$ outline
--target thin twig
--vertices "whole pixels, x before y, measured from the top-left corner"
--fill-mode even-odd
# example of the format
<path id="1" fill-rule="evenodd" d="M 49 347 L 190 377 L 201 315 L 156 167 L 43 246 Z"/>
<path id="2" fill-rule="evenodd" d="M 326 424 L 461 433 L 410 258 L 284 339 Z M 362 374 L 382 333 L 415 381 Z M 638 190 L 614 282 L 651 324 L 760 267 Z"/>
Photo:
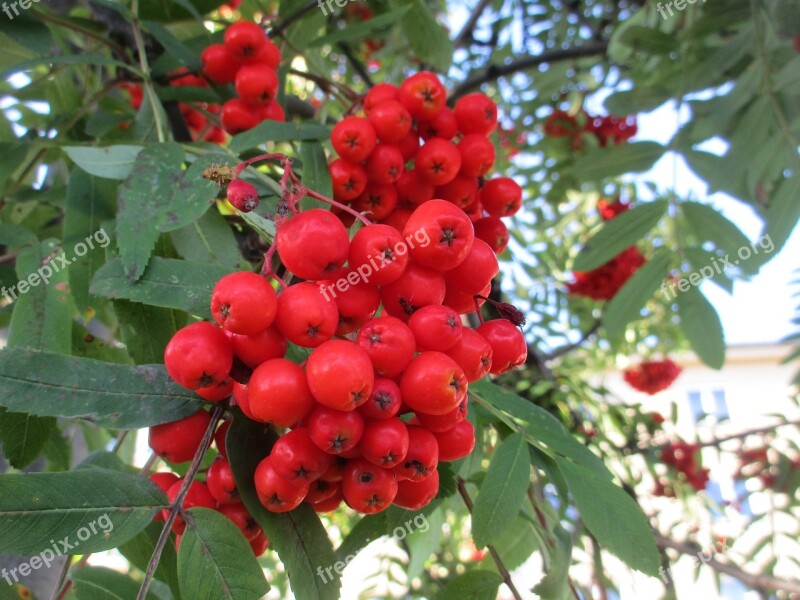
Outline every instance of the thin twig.
<path id="1" fill-rule="evenodd" d="M 492 557 L 502 578 L 516 600 L 522 600 L 521 596 L 514 584 L 509 573 L 500 556 L 492 544 L 487 544 L 487 549 Z M 473 512 L 473 504 L 466 488 L 464 480 L 460 477 L 457 477 L 457 488 L 470 514 Z"/>
<path id="2" fill-rule="evenodd" d="M 139 57 L 140 68 L 142 72 L 145 92 L 152 109 L 154 122 L 159 143 L 164 143 L 166 140 L 162 121 L 150 71 L 138 14 L 139 0 L 131 0 L 131 14 L 132 12 L 131 25 L 132 31 Z"/>
<path id="3" fill-rule="evenodd" d="M 268 32 L 269 37 L 275 37 L 282 36 L 283 31 L 306 15 L 319 7 L 319 5 L 317 1 L 312 0 L 279 23 Z"/>
<path id="4" fill-rule="evenodd" d="M 227 407 L 226 403 L 222 402 L 215 405 L 211 412 L 211 420 L 202 439 L 184 479 L 181 487 L 170 509 L 152 555 L 146 569 L 144 579 L 135 600 L 145 600 L 156 569 L 159 563 L 161 555 L 168 540 L 173 525 L 182 507 L 184 500 L 197 473 L 204 455 L 210 444 L 217 425 Z"/>
<path id="5" fill-rule="evenodd" d="M 472 40 L 474 31 L 478 21 L 488 7 L 492 4 L 492 0 L 480 0 L 470 15 L 470 16 L 465 24 L 454 40 L 454 44 L 456 48 L 464 46 L 468 40 Z"/>
<path id="6" fill-rule="evenodd" d="M 600 320 L 597 320 L 590 329 L 585 332 L 577 342 L 573 343 L 567 344 L 551 352 L 543 357 L 545 361 L 550 361 L 569 353 L 581 346 L 595 333 L 599 330 L 602 324 Z"/>

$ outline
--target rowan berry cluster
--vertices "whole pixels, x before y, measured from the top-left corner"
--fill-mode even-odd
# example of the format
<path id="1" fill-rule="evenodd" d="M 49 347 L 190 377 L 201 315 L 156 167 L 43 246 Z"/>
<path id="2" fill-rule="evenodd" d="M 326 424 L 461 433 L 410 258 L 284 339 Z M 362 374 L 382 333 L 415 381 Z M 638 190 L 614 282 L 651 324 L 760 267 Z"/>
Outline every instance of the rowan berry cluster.
<path id="1" fill-rule="evenodd" d="M 701 445 L 684 442 L 676 442 L 668 445 L 661 451 L 661 459 L 664 464 L 675 469 L 678 473 L 678 479 L 690 485 L 697 491 L 702 491 L 706 486 L 709 480 L 709 469 L 701 466 L 698 460 Z M 655 495 L 674 497 L 675 493 L 674 488 L 669 481 L 659 479 L 656 483 Z"/>
<path id="2" fill-rule="evenodd" d="M 233 84 L 238 97 L 227 100 L 222 106 L 220 116 L 224 130 L 232 135 L 251 129 L 265 120 L 285 121 L 285 115 L 281 105 L 276 100 L 279 84 L 277 69 L 281 61 L 281 51 L 265 34 L 261 27 L 253 22 L 242 21 L 229 26 L 224 33 L 224 44 L 211 44 L 201 53 L 202 71 L 206 78 L 218 85 Z"/>
<path id="3" fill-rule="evenodd" d="M 570 144 L 573 149 L 580 150 L 585 148 L 587 135 L 594 137 L 601 148 L 611 144 L 619 145 L 629 140 L 638 132 L 638 128 L 635 116 L 628 116 L 621 118 L 610 116 L 593 116 L 583 110 L 575 116 L 565 111 L 556 110 L 546 120 L 544 126 L 544 133 L 550 137 L 561 137 L 570 138 Z"/>
<path id="4" fill-rule="evenodd" d="M 365 96 L 366 117 L 348 116 L 332 130 L 332 142 L 340 157 L 330 165 L 338 214 L 319 208 L 298 211 L 298 202 L 305 194 L 324 199 L 297 180 L 286 157 L 268 155 L 249 160 L 233 172 L 258 159 L 282 158 L 285 207 L 276 219 L 275 243 L 265 259 L 265 271 L 283 285 L 279 295 L 265 276 L 243 271 L 222 277 L 212 292 L 211 313 L 217 325 L 201 321 L 180 329 L 167 346 L 164 363 L 172 379 L 213 403 L 231 395 L 246 417 L 272 426 L 282 434 L 255 471 L 255 487 L 262 504 L 272 512 L 291 511 L 304 501 L 318 511 L 334 510 L 342 501 L 361 513 L 377 513 L 392 504 L 416 510 L 433 500 L 439 488 L 438 462 L 458 460 L 471 452 L 475 442 L 474 428 L 467 419 L 468 385 L 489 373 L 502 374 L 525 362 L 527 351 L 520 312 L 509 305 L 495 303 L 501 318 L 487 321 L 472 330 L 461 319 L 485 302 L 499 267 L 495 252 L 502 249 L 495 238 L 492 246 L 478 236 L 466 208 L 478 220 L 484 211 L 496 218 L 513 215 L 521 205 L 521 189 L 509 178 L 495 178 L 483 184 L 482 178 L 494 162 L 494 148 L 487 137 L 496 125 L 496 105 L 484 95 L 465 96 L 451 111 L 445 107 L 445 90 L 435 75 L 420 72 L 398 87 L 382 84 Z M 256 189 L 235 176 L 226 191 L 233 204 L 250 210 L 258 201 Z M 273 251 L 291 277 L 289 286 L 271 270 Z M 285 358 L 288 348 L 308 349 L 308 358 L 300 365 Z M 349 215 L 365 224 L 351 237 Z M 385 219 L 374 224 L 360 212 Z M 458 145 L 451 141 L 461 131 Z"/>
<path id="5" fill-rule="evenodd" d="M 591 271 L 573 273 L 573 281 L 567 284 L 567 289 L 570 294 L 591 298 L 597 300 L 611 300 L 640 267 L 645 264 L 646 260 L 636 246 L 631 246 L 606 263 Z M 608 221 L 629 209 L 630 205 L 617 200 L 611 203 L 606 200 L 599 200 L 598 209 L 604 221 Z"/>
<path id="6" fill-rule="evenodd" d="M 637 390 L 652 395 L 667 389 L 681 373 L 681 368 L 669 359 L 657 361 L 646 361 L 633 368 L 627 369 L 624 373 L 624 378 L 627 383 Z"/>

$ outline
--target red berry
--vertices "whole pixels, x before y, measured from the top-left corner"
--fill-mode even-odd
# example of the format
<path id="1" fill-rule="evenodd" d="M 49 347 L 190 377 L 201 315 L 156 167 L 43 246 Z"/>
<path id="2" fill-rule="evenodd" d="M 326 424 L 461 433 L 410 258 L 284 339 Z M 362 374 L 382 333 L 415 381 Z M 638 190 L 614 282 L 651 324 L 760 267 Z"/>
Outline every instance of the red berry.
<path id="1" fill-rule="evenodd" d="M 371 123 L 365 118 L 351 116 L 345 118 L 334 126 L 330 136 L 332 145 L 337 154 L 345 160 L 352 163 L 359 163 L 367 159 L 375 148 L 377 141 L 376 133 Z"/>
<path id="2" fill-rule="evenodd" d="M 261 122 L 261 117 L 258 109 L 250 106 L 241 99 L 235 98 L 226 101 L 222 106 L 220 117 L 224 130 L 229 134 L 234 135 L 252 129 Z"/>
<path id="3" fill-rule="evenodd" d="M 366 114 L 369 114 L 374 106 L 388 100 L 397 100 L 399 92 L 399 88 L 393 84 L 387 83 L 379 83 L 370 89 L 368 93 L 365 96 L 363 104 L 364 110 Z"/>
<path id="4" fill-rule="evenodd" d="M 211 495 L 205 483 L 197 481 L 192 481 L 180 508 L 185 511 L 195 507 L 202 507 L 212 509 L 216 509 L 216 503 L 214 499 Z M 170 504 L 174 504 L 185 479 L 180 479 L 170 487 L 167 494 L 169 499 Z M 173 523 L 171 530 L 177 534 L 182 534 L 186 527 L 183 519 L 179 514 Z M 169 509 L 163 509 L 162 514 L 165 521 L 169 513 Z"/>
<path id="5" fill-rule="evenodd" d="M 231 420 L 226 420 L 218 427 L 214 435 L 214 442 L 219 453 L 223 457 L 227 459 L 226 437 L 232 422 Z"/>
<path id="6" fill-rule="evenodd" d="M 462 337 L 462 324 L 460 316 L 451 308 L 441 305 L 430 305 L 421 308 L 411 315 L 408 324 L 414 334 L 418 349 L 423 350 L 447 351 L 455 345 Z"/>
<path id="7" fill-rule="evenodd" d="M 255 420 L 274 424 L 279 427 L 291 427 L 305 418 L 313 408 L 314 402 L 303 371 L 299 366 L 288 360 L 280 358 L 267 361 L 258 367 L 253 373 L 246 391 L 249 410 Z"/>
<path id="8" fill-rule="evenodd" d="M 475 433 L 473 425 L 468 420 L 464 420 L 446 432 L 434 434 L 437 440 L 439 449 L 439 458 L 440 462 L 450 462 L 465 457 L 471 453 L 475 444 Z"/>
<path id="9" fill-rule="evenodd" d="M 478 294 L 489 284 L 499 271 L 499 264 L 493 250 L 485 241 L 476 237 L 470 250 L 463 262 L 453 269 L 446 271 L 444 275 L 448 290 L 455 290 Z"/>
<path id="10" fill-rule="evenodd" d="M 236 92 L 245 103 L 256 106 L 263 105 L 274 101 L 277 94 L 279 82 L 276 70 L 265 64 L 258 63 L 244 66 L 236 73 L 235 84 Z"/>
<path id="11" fill-rule="evenodd" d="M 370 180 L 380 184 L 393 184 L 397 182 L 404 171 L 405 161 L 400 150 L 394 146 L 383 144 L 379 144 L 373 151 L 367 160 L 366 171 Z"/>
<path id="12" fill-rule="evenodd" d="M 233 82 L 235 78 L 238 67 L 238 61 L 229 48 L 221 44 L 212 44 L 203 50 L 201 57 L 202 68 L 203 74 L 216 84 L 225 85 Z"/>
<path id="13" fill-rule="evenodd" d="M 447 289 L 443 304 L 451 308 L 460 314 L 468 314 L 476 311 L 476 309 L 483 305 L 487 300 L 476 297 L 478 296 L 488 297 L 491 291 L 491 282 L 482 290 L 476 294 L 472 292 L 466 292 L 457 288 L 449 287 Z"/>
<path id="14" fill-rule="evenodd" d="M 464 328 L 460 340 L 446 352 L 463 370 L 468 382 L 476 381 L 484 377 L 490 370 L 492 364 L 493 348 L 486 338 L 473 329 Z"/>
<path id="15" fill-rule="evenodd" d="M 349 250 L 349 238 L 346 228 L 330 211 L 318 208 L 304 211 L 284 222 L 277 230 L 275 241 L 280 258 L 287 269 L 299 277 L 310 280 L 324 279 L 338 276 L 348 256 Z"/>
<path id="16" fill-rule="evenodd" d="M 185 388 L 192 390 L 209 387 L 225 381 L 231 369 L 233 358 L 233 352 L 230 342 L 221 330 L 207 322 L 196 322 L 185 327 L 177 332 L 166 346 L 164 358 L 166 369 L 172 379 Z"/>
<path id="17" fill-rule="evenodd" d="M 522 189 L 513 179 L 506 177 L 497 177 L 486 182 L 481 191 L 480 197 L 483 208 L 490 216 L 499 218 L 512 216 L 518 212 L 522 203 Z"/>
<path id="18" fill-rule="evenodd" d="M 331 457 L 314 443 L 307 428 L 301 427 L 293 430 L 280 437 L 275 443 L 270 454 L 275 472 L 281 477 L 290 481 L 299 480 L 313 481 L 321 477 L 323 473 L 327 471 L 332 461 Z"/>
<path id="19" fill-rule="evenodd" d="M 418 481 L 412 480 L 404 480 L 398 481 L 398 490 L 393 502 L 395 505 L 408 510 L 419 510 L 429 504 L 436 496 L 439 490 L 439 475 L 438 470 L 434 469 L 429 477 L 423 480 Z"/>
<path id="20" fill-rule="evenodd" d="M 509 321 L 504 319 L 496 319 L 484 323 L 476 329 L 477 333 L 485 337 L 492 347 L 492 364 L 490 372 L 496 375 L 505 373 L 525 363 L 527 356 L 527 344 L 521 331 Z"/>
<path id="21" fill-rule="evenodd" d="M 479 191 L 478 186 L 478 179 L 474 177 L 468 177 L 461 175 L 457 175 L 451 182 L 443 186 L 437 187 L 435 191 L 435 197 L 446 200 L 465 210 L 477 200 Z"/>
<path id="22" fill-rule="evenodd" d="M 213 461 L 208 470 L 206 477 L 206 482 L 209 491 L 216 501 L 221 504 L 233 503 L 239 501 L 239 496 L 233 472 L 227 460 L 220 456 Z"/>
<path id="23" fill-rule="evenodd" d="M 265 120 L 284 122 L 286 121 L 286 116 L 283 108 L 277 101 L 272 101 L 265 104 L 259 108 L 259 115 L 262 121 Z"/>
<path id="24" fill-rule="evenodd" d="M 474 223 L 475 236 L 481 239 L 489 245 L 496 254 L 502 253 L 505 249 L 509 240 L 509 233 L 507 228 L 503 222 L 498 218 L 494 217 L 484 217 Z"/>
<path id="25" fill-rule="evenodd" d="M 384 285 L 398 279 L 405 271 L 408 261 L 408 255 L 406 249 L 406 243 L 397 230 L 387 225 L 374 224 L 362 228 L 355 235 L 350 243 L 349 262 L 351 268 L 363 274 L 363 279 L 373 285 Z M 398 254 L 398 249 L 403 252 Z"/>
<path id="26" fill-rule="evenodd" d="M 439 456 L 438 443 L 434 435 L 423 427 L 410 425 L 406 428 L 409 440 L 408 451 L 404 459 L 398 463 L 394 470 L 398 481 L 406 480 L 423 481 L 436 471 Z"/>
<path id="27" fill-rule="evenodd" d="M 252 542 L 258 538 L 263 532 L 255 519 L 250 514 L 241 502 L 223 504 L 218 507 L 218 511 L 232 521 L 240 530 L 248 541 Z"/>
<path id="28" fill-rule="evenodd" d="M 340 485 L 334 485 L 332 495 L 323 500 L 316 502 L 311 502 L 310 505 L 316 513 L 326 513 L 337 509 L 340 505 L 343 498 Z"/>
<path id="29" fill-rule="evenodd" d="M 339 318 L 336 335 L 343 336 L 357 330 L 365 323 L 373 317 L 377 311 L 380 303 L 380 296 L 377 288 L 365 282 L 355 270 L 351 270 L 335 283 L 324 281 L 320 283 L 334 297 L 336 306 L 339 314 Z"/>
<path id="30" fill-rule="evenodd" d="M 267 360 L 284 357 L 287 350 L 287 341 L 274 324 L 258 334 L 248 336 L 229 333 L 229 338 L 231 342 L 235 356 L 250 368 L 254 369 Z"/>
<path id="31" fill-rule="evenodd" d="M 324 289 L 312 282 L 304 282 L 290 286 L 285 289 L 278 298 L 278 307 L 275 322 L 281 333 L 291 342 L 299 346 L 311 348 L 316 347 L 332 337 L 337 329 L 339 316 L 337 307 L 334 301 L 323 296 Z"/>
<path id="32" fill-rule="evenodd" d="M 404 231 L 406 239 L 424 232 L 429 243 L 425 245 L 419 244 L 410 248 L 410 254 L 414 261 L 428 268 L 443 271 L 455 268 L 465 260 L 472 248 L 474 237 L 474 229 L 472 223 L 463 211 L 454 205 L 444 200 L 432 200 L 421 205 L 414 211 L 406 224 Z"/>
<path id="33" fill-rule="evenodd" d="M 349 162 L 341 158 L 333 161 L 329 164 L 329 171 L 331 178 L 335 198 L 342 201 L 348 202 L 354 200 L 363 193 L 366 188 L 368 181 L 367 173 L 361 165 Z"/>
<path id="34" fill-rule="evenodd" d="M 374 420 L 386 419 L 397 415 L 402 404 L 402 398 L 400 388 L 393 380 L 381 377 L 375 379 L 373 390 L 368 400 L 357 409 L 362 414 L 364 418 Z"/>
<path id="35" fill-rule="evenodd" d="M 463 371 L 453 359 L 440 352 L 426 351 L 414 358 L 403 373 L 400 385 L 404 402 L 413 410 L 433 415 L 442 415 L 456 408 L 466 395 L 468 384 Z"/>
<path id="36" fill-rule="evenodd" d="M 256 469 L 254 476 L 255 486 L 258 497 L 263 506 L 269 511 L 277 513 L 288 512 L 300 505 L 308 492 L 309 482 L 304 479 L 288 480 L 281 477 L 276 473 L 272 461 L 272 457 L 268 456 L 261 461 Z"/>
<path id="37" fill-rule="evenodd" d="M 466 176 L 477 177 L 482 177 L 491 169 L 495 162 L 496 155 L 494 146 L 490 140 L 483 135 L 475 134 L 470 134 L 463 137 L 459 143 L 458 148 L 461 158 L 460 172 Z"/>
<path id="38" fill-rule="evenodd" d="M 364 418 L 359 411 L 339 411 L 318 404 L 307 418 L 307 427 L 312 440 L 321 449 L 330 454 L 338 454 L 349 451 L 359 443 L 364 431 Z"/>
<path id="39" fill-rule="evenodd" d="M 247 271 L 233 273 L 222 277 L 214 287 L 211 300 L 211 313 L 217 323 L 227 330 L 240 335 L 255 335 L 262 332 L 270 326 L 274 320 L 277 310 L 277 297 L 273 288 L 265 277 Z"/>
<path id="40" fill-rule="evenodd" d="M 346 340 L 331 340 L 322 344 L 312 352 L 307 361 L 306 372 L 309 387 L 315 399 L 321 404 L 337 410 L 351 411 L 368 400 L 374 383 L 373 367 L 368 353 L 361 346 Z"/>
<path id="41" fill-rule="evenodd" d="M 405 171 L 398 181 L 396 185 L 398 193 L 398 203 L 406 206 L 415 207 L 429 200 L 433 199 L 436 192 L 435 186 L 422 179 L 417 173 L 416 169 L 410 169 Z"/>
<path id="42" fill-rule="evenodd" d="M 384 468 L 391 468 L 401 463 L 409 450 L 409 435 L 405 423 L 397 417 L 367 422 L 359 445 L 363 457 L 373 463 Z"/>
<path id="43" fill-rule="evenodd" d="M 466 418 L 468 413 L 468 397 L 466 395 L 456 408 L 443 415 L 432 415 L 417 411 L 415 412 L 416 420 L 419 424 L 432 433 L 440 433 L 448 431 L 452 429 Z"/>
<path id="44" fill-rule="evenodd" d="M 224 36 L 224 44 L 234 55 L 239 60 L 243 62 L 259 55 L 261 51 L 262 47 L 266 45 L 267 39 L 264 31 L 256 23 L 243 21 L 233 24 L 226 29 Z"/>
<path id="45" fill-rule="evenodd" d="M 412 124 L 411 116 L 404 106 L 395 100 L 387 100 L 373 106 L 368 116 L 369 123 L 373 126 L 379 140 L 384 143 L 392 144 L 400 141 L 410 133 Z"/>
<path id="46" fill-rule="evenodd" d="M 270 546 L 270 541 L 266 536 L 263 531 L 259 531 L 255 538 L 249 541 L 251 547 L 255 557 L 261 557 Z"/>
<path id="47" fill-rule="evenodd" d="M 400 278 L 381 288 L 381 300 L 385 310 L 389 315 L 397 317 L 405 321 L 417 310 L 423 306 L 434 304 L 442 304 L 445 296 L 446 288 L 442 275 L 438 272 L 419 265 L 411 260 Z"/>
<path id="48" fill-rule="evenodd" d="M 179 481 L 179 477 L 173 473 L 167 472 L 158 472 L 150 475 L 149 479 L 154 483 L 166 494 L 167 494 L 171 486 L 175 483 Z M 153 520 L 156 521 L 164 521 L 164 516 L 161 510 L 154 515 Z"/>
<path id="49" fill-rule="evenodd" d="M 223 381 L 217 384 L 204 388 L 200 388 L 195 391 L 198 396 L 210 403 L 215 403 L 225 399 L 231 395 L 233 386 L 233 381 L 230 376 Z"/>
<path id="50" fill-rule="evenodd" d="M 453 139 L 458 133 L 458 124 L 453 111 L 446 107 L 431 121 L 421 121 L 418 127 L 420 137 L 426 140 L 436 137 L 449 141 Z"/>
<path id="51" fill-rule="evenodd" d="M 228 201 L 237 209 L 243 212 L 249 212 L 258 207 L 259 201 L 258 192 L 254 185 L 240 179 L 234 179 L 229 184 L 226 191 Z"/>
<path id="52" fill-rule="evenodd" d="M 415 169 L 422 180 L 435 186 L 442 186 L 452 181 L 458 174 L 464 160 L 463 155 L 456 146 L 450 142 L 440 138 L 431 138 L 418 151 L 415 161 Z"/>
<path id="53" fill-rule="evenodd" d="M 416 342 L 413 334 L 409 327 L 400 319 L 390 316 L 384 315 L 365 324 L 358 333 L 357 344 L 365 350 L 371 362 L 372 367 L 377 374 L 386 377 L 395 377 L 401 373 L 410 362 L 415 352 Z"/>
<path id="54" fill-rule="evenodd" d="M 398 99 L 415 119 L 426 121 L 434 119 L 445 106 L 446 98 L 446 90 L 436 75 L 430 72 L 422 71 L 406 79 L 402 84 L 398 93 Z"/>
<path id="55" fill-rule="evenodd" d="M 418 134 L 412 129 L 404 138 L 393 144 L 399 149 L 404 161 L 407 162 L 413 159 L 421 148 Z"/>
<path id="56" fill-rule="evenodd" d="M 349 462 L 345 468 L 342 483 L 342 491 L 345 502 L 353 509 L 365 514 L 377 513 L 387 508 L 393 501 L 397 493 L 397 483 L 394 473 L 390 470 L 379 467 L 364 459 L 356 459 Z"/>
<path id="57" fill-rule="evenodd" d="M 355 200 L 352 206 L 356 211 L 367 214 L 370 219 L 377 220 L 387 217 L 394 209 L 397 203 L 398 195 L 396 185 L 385 185 L 374 183 L 369 183 L 361 196 Z"/>
<path id="58" fill-rule="evenodd" d="M 459 130 L 464 134 L 476 134 L 487 136 L 493 132 L 497 124 L 497 105 L 483 93 L 473 93 L 460 98 L 456 104 L 454 111 Z"/>

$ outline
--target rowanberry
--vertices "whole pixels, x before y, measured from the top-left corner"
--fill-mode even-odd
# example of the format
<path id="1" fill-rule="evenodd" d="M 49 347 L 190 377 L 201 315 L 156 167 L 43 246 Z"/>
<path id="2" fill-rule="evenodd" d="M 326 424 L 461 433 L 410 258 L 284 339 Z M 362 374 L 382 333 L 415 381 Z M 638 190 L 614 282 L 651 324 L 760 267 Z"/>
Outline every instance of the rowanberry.
<path id="1" fill-rule="evenodd" d="M 269 281 L 263 276 L 251 272 L 243 271 L 226 275 L 219 280 L 212 291 L 211 304 L 211 312 L 216 322 L 229 332 L 242 335 L 255 335 L 262 332 L 270 326 L 275 318 L 277 310 L 277 296 Z"/>
<path id="2" fill-rule="evenodd" d="M 291 427 L 307 417 L 315 404 L 307 383 L 306 375 L 300 367 L 287 359 L 280 358 L 267 361 L 258 367 L 253 373 L 246 389 L 249 408 L 253 419 L 263 422 L 271 423 L 279 427 Z"/>
<path id="3" fill-rule="evenodd" d="M 317 208 L 304 211 L 283 222 L 277 230 L 275 241 L 278 253 L 284 266 L 290 271 L 303 279 L 314 280 L 337 277 L 348 257 L 349 249 L 349 238 L 346 228 L 330 211 Z M 313 252 L 308 251 L 313 247 Z"/>
<path id="4" fill-rule="evenodd" d="M 259 198 L 257 189 L 250 183 L 240 179 L 233 179 L 227 187 L 226 193 L 228 201 L 237 209 L 242 212 L 250 212 L 259 206 Z"/>
<path id="5" fill-rule="evenodd" d="M 222 382 L 227 378 L 232 366 L 233 358 L 232 346 L 222 330 L 207 322 L 195 322 L 181 329 L 172 337 L 165 350 L 164 359 L 166 369 L 172 379 L 185 388 L 192 390 L 209 387 Z"/>
<path id="6" fill-rule="evenodd" d="M 443 415 L 456 408 L 467 394 L 468 382 L 461 367 L 451 358 L 444 353 L 432 351 L 425 351 L 414 358 L 403 373 L 400 383 L 404 403 L 413 410 L 433 415 Z"/>
<path id="7" fill-rule="evenodd" d="M 351 411 L 368 400 L 374 383 L 373 366 L 368 353 L 358 344 L 345 340 L 329 340 L 313 350 L 307 361 L 306 374 L 311 393 L 319 403 L 336 410 Z"/>

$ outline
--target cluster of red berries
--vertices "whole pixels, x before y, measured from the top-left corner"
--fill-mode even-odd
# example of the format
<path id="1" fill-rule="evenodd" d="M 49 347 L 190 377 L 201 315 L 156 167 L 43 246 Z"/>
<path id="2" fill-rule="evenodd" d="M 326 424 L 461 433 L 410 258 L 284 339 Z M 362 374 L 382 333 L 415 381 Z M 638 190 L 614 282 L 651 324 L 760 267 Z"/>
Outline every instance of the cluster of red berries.
<path id="1" fill-rule="evenodd" d="M 208 103 L 198 103 L 196 109 L 188 104 L 181 102 L 179 106 L 183 118 L 195 141 L 201 140 L 219 144 L 223 143 L 226 138 L 225 131 L 209 121 L 207 114 L 217 114 L 220 108 L 218 104 Z M 170 86 L 175 87 L 183 86 L 198 87 L 208 87 L 208 81 L 202 77 L 190 73 L 184 68 L 170 75 Z M 139 110 L 143 99 L 143 89 L 139 84 L 125 82 L 120 85 L 129 95 L 130 106 L 135 110 Z"/>
<path id="2" fill-rule="evenodd" d="M 336 200 L 366 214 L 373 220 L 404 230 L 412 211 L 432 199 L 446 200 L 465 213 L 474 224 L 474 236 L 484 241 L 497 253 L 503 252 L 508 242 L 508 231 L 501 218 L 514 215 L 522 205 L 522 190 L 512 179 L 505 176 L 483 180 L 495 163 L 496 150 L 488 137 L 497 127 L 497 106 L 484 94 L 476 93 L 461 97 L 452 110 L 446 106 L 446 89 L 434 73 L 420 72 L 409 77 L 399 87 L 385 82 L 372 88 L 363 100 L 364 116 L 349 116 L 335 126 L 331 135 L 332 145 L 339 157 L 329 165 Z M 350 215 L 344 214 L 341 218 L 348 227 L 352 221 Z"/>
<path id="3" fill-rule="evenodd" d="M 681 368 L 668 358 L 660 361 L 645 361 L 635 367 L 628 369 L 624 372 L 624 379 L 631 386 L 637 390 L 652 395 L 658 393 L 670 387 L 675 380 L 681 373 Z"/>
<path id="4" fill-rule="evenodd" d="M 628 116 L 621 118 L 610 116 L 593 116 L 582 110 L 578 115 L 572 115 L 565 111 L 557 110 L 547 117 L 544 126 L 544 132 L 549 137 L 563 137 L 571 139 L 571 147 L 576 150 L 582 150 L 585 146 L 587 134 L 595 137 L 601 147 L 607 146 L 610 142 L 615 145 L 619 145 L 629 140 L 638 132 L 638 128 L 635 116 Z"/>
<path id="5" fill-rule="evenodd" d="M 229 99 L 222 105 L 220 117 L 224 130 L 231 135 L 251 129 L 265 120 L 285 121 L 285 113 L 276 99 L 279 87 L 277 69 L 281 61 L 281 51 L 266 35 L 260 26 L 252 22 L 242 21 L 229 26 L 224 33 L 224 44 L 211 44 L 201 54 L 203 76 L 219 85 L 234 84 L 237 98 Z"/>
<path id="6" fill-rule="evenodd" d="M 567 284 L 567 289 L 570 294 L 591 298 L 597 300 L 609 300 L 614 297 L 623 286 L 646 261 L 636 246 L 631 246 L 606 263 L 591 271 L 573 273 L 573 281 Z M 598 203 L 598 209 L 604 221 L 610 220 L 629 209 L 630 205 L 617 200 L 613 202 L 601 199 Z"/>
<path id="7" fill-rule="evenodd" d="M 676 442 L 668 445 L 661 451 L 661 459 L 664 464 L 673 468 L 679 473 L 679 478 L 689 484 L 697 491 L 702 491 L 706 486 L 709 480 L 709 469 L 701 467 L 698 463 L 698 458 L 700 451 L 701 445 L 683 442 Z M 656 481 L 655 495 L 671 497 L 675 496 L 674 488 L 669 481 L 660 479 Z"/>
<path id="8" fill-rule="evenodd" d="M 361 2 L 349 3 L 344 13 L 345 19 L 348 23 L 369 21 L 375 17 L 373 10 L 365 3 Z M 381 61 L 374 58 L 374 54 L 385 46 L 385 41 L 372 38 L 367 38 L 362 42 L 360 50 L 366 61 L 368 69 L 378 69 L 381 65 Z"/>
<path id="9" fill-rule="evenodd" d="M 206 471 L 205 481 L 192 481 L 185 497 L 182 507 L 185 511 L 196 506 L 216 510 L 230 519 L 242 532 L 257 557 L 262 555 L 269 546 L 269 541 L 258 523 L 249 513 L 240 499 L 232 470 L 227 458 L 225 439 L 230 422 L 226 421 L 216 430 L 215 439 L 219 454 Z M 172 463 L 186 462 L 192 459 L 211 421 L 211 417 L 207 411 L 202 410 L 179 421 L 151 427 L 149 435 L 149 444 L 157 454 Z M 175 501 L 185 480 L 170 472 L 156 472 L 149 478 L 166 493 L 171 504 Z M 173 523 L 172 529 L 176 536 L 176 548 L 186 527 L 180 514 Z M 168 513 L 166 509 L 153 520 L 164 521 Z"/>

